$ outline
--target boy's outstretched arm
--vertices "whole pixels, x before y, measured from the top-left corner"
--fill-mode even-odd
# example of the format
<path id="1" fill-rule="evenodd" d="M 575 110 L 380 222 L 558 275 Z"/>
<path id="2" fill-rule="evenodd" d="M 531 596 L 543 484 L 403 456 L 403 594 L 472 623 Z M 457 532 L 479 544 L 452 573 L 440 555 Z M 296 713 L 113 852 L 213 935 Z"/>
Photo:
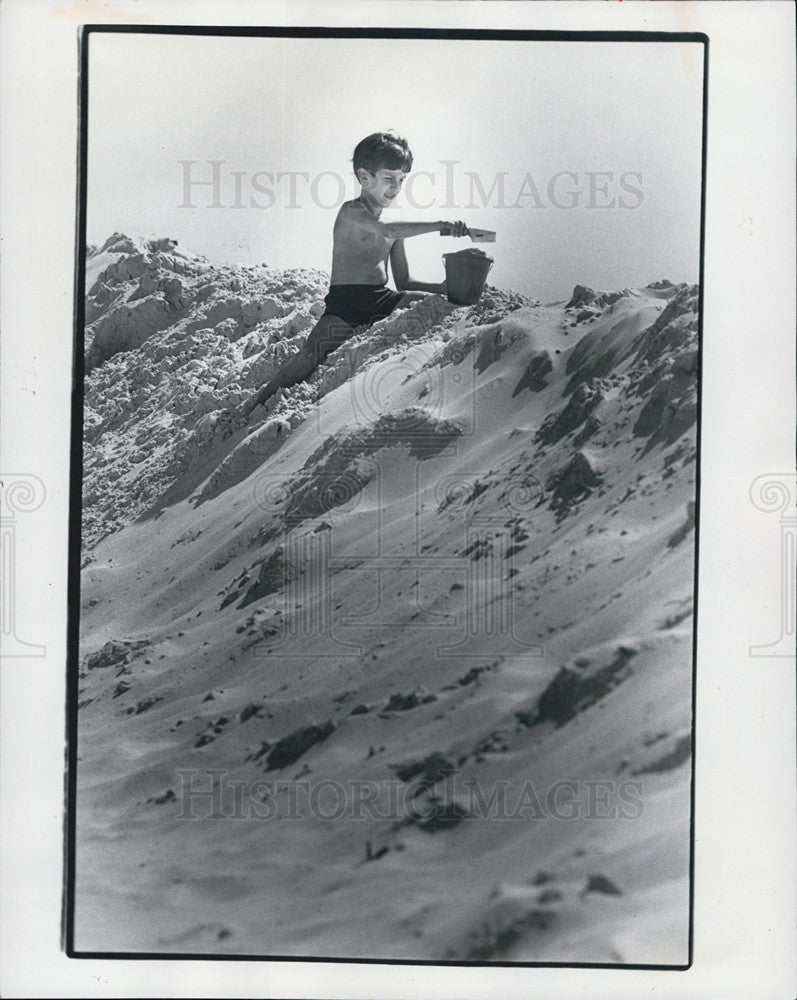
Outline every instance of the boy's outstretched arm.
<path id="1" fill-rule="evenodd" d="M 384 223 L 374 216 L 360 203 L 355 201 L 345 207 L 346 221 L 386 239 L 401 239 L 435 232 L 456 237 L 466 236 L 468 232 L 466 224 L 460 221 L 402 222 L 390 222 Z"/>
<path id="2" fill-rule="evenodd" d="M 393 277 L 397 291 L 421 291 L 442 294 L 446 294 L 446 282 L 436 283 L 422 282 L 410 278 L 407 259 L 403 239 L 395 239 L 389 257 Z"/>

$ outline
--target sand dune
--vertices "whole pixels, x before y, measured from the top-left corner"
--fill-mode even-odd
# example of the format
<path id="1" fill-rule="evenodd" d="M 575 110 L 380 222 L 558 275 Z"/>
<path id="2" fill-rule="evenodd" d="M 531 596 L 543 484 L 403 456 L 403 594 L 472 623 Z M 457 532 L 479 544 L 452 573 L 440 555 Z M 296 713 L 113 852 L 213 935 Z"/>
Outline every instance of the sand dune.
<path id="1" fill-rule="evenodd" d="M 570 302 L 545 305 L 490 287 L 477 306 L 455 308 L 436 296 L 385 319 L 336 350 L 310 382 L 282 392 L 243 421 L 238 409 L 300 343 L 322 308 L 324 274 L 212 266 L 165 240 L 142 243 L 117 234 L 89 257 L 77 836 L 76 940 L 77 949 L 496 962 L 686 963 L 688 928 L 697 335 L 697 288 L 660 281 L 644 288 L 605 293 L 578 285 Z"/>

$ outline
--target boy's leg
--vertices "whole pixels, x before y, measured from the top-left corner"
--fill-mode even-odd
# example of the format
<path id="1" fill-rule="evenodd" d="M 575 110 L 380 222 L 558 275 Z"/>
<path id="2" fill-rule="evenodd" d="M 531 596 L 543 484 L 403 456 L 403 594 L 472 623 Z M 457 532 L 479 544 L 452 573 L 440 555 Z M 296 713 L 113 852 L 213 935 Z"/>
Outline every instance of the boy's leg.
<path id="1" fill-rule="evenodd" d="M 353 327 L 334 316 L 324 315 L 317 322 L 298 353 L 285 361 L 269 382 L 250 398 L 242 407 L 242 414 L 246 416 L 272 396 L 280 388 L 287 388 L 307 379 L 335 348 L 345 341 L 353 331 Z"/>
<path id="2" fill-rule="evenodd" d="M 309 334 L 302 349 L 307 349 L 311 351 L 316 361 L 315 367 L 321 364 L 330 353 L 351 337 L 356 327 L 333 315 L 325 314 L 318 321 Z"/>

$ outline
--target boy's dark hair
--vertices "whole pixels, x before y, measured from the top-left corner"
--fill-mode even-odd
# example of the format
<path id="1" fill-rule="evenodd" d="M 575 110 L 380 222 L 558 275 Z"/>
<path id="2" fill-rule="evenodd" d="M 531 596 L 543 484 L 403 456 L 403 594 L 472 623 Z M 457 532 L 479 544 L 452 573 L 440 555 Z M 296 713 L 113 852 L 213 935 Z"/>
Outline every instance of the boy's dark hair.
<path id="1" fill-rule="evenodd" d="M 402 170 L 407 172 L 411 170 L 413 159 L 407 140 L 392 131 L 374 133 L 361 140 L 355 148 L 352 160 L 355 175 L 360 168 L 366 169 L 369 173 L 374 174 L 380 169 Z"/>

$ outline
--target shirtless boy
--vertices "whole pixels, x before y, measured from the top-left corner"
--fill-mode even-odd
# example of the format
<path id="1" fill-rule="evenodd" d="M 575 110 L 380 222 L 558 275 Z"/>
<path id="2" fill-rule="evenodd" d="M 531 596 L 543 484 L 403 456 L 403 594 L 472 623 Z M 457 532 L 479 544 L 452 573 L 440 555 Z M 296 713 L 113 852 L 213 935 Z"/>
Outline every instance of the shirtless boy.
<path id="1" fill-rule="evenodd" d="M 406 140 L 393 132 L 371 134 L 358 144 L 353 154 L 353 169 L 361 187 L 360 196 L 341 205 L 333 228 L 333 252 L 330 289 L 325 299 L 326 308 L 299 352 L 287 361 L 269 382 L 246 403 L 243 412 L 245 416 L 282 387 L 288 387 L 306 379 L 331 352 L 348 338 L 357 327 L 367 326 L 387 316 L 397 308 L 406 306 L 430 293 L 446 295 L 446 283 L 427 283 L 410 278 L 404 244 L 406 238 L 434 232 L 457 237 L 468 235 L 464 222 L 381 222 L 380 215 L 396 198 L 412 166 L 413 158 Z M 388 259 L 397 291 L 386 288 Z"/>

